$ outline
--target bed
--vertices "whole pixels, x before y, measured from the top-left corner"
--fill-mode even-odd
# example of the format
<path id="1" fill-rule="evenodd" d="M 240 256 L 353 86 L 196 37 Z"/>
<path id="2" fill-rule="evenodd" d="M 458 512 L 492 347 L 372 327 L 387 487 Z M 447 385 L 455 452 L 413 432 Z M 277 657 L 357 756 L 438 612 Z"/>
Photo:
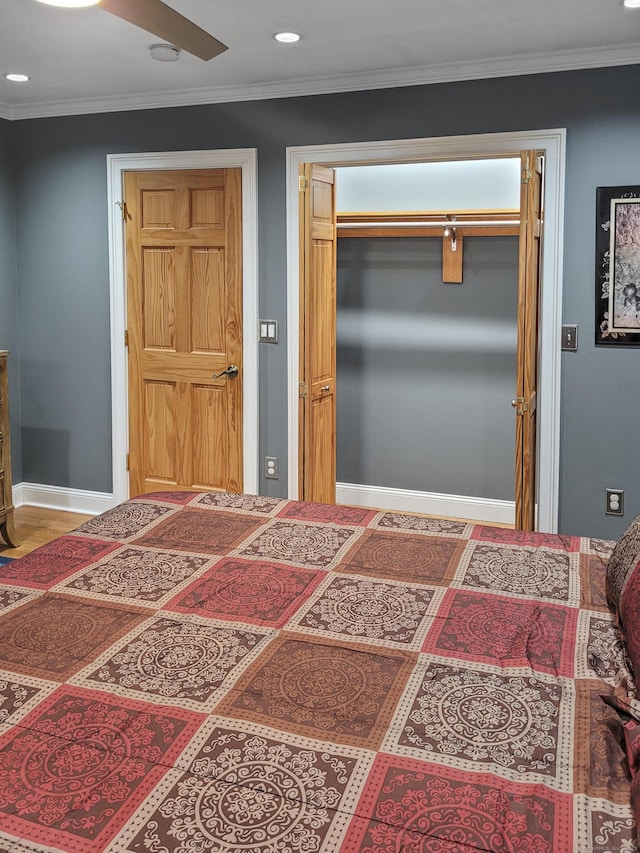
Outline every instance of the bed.
<path id="1" fill-rule="evenodd" d="M 636 642 L 619 615 L 635 562 L 633 534 L 617 544 L 606 584 L 606 566 L 615 543 L 596 539 L 531 533 L 352 507 L 322 505 L 246 495 L 166 491 L 130 500 L 19 560 L 0 566 L 0 850 L 147 853 L 327 853 L 333 851 L 580 853 L 635 850 L 632 790 L 637 703 L 628 649 Z"/>

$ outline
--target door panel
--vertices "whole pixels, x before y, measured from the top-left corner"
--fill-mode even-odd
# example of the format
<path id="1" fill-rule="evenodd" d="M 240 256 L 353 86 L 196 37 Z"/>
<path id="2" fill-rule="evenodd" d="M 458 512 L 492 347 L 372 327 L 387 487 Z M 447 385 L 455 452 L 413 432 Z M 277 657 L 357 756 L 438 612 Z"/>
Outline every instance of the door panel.
<path id="1" fill-rule="evenodd" d="M 129 401 L 130 495 L 175 488 L 238 491 L 242 490 L 242 336 L 241 169 L 213 170 L 132 172 L 124 175 L 127 213 L 127 301 L 129 350 Z M 240 369 L 237 378 L 213 377 L 232 363 Z"/>
<path id="2" fill-rule="evenodd" d="M 301 168 L 302 190 L 305 199 L 301 205 L 300 239 L 301 275 L 301 336 L 302 340 L 300 374 L 300 480 L 299 497 L 304 500 L 335 503 L 336 459 L 335 440 L 336 424 L 335 374 L 336 356 L 335 330 L 336 314 L 336 232 L 334 174 L 333 170 L 322 166 L 307 164 Z"/>
<path id="3" fill-rule="evenodd" d="M 535 151 L 525 151 L 520 153 L 522 168 L 519 253 L 517 376 L 516 385 L 516 442 L 515 491 L 516 513 L 515 525 L 517 529 L 534 530 L 536 525 L 536 465 L 539 297 L 540 243 L 542 224 L 542 161 Z"/>

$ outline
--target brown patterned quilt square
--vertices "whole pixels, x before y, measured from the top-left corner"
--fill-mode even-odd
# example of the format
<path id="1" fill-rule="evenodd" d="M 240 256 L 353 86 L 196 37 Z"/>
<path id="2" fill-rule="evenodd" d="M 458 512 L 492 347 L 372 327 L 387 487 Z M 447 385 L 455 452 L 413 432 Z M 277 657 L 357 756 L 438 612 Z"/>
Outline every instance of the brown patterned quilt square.
<path id="1" fill-rule="evenodd" d="M 526 596 L 536 600 L 547 599 L 576 603 L 580 575 L 573 569 L 572 556 L 577 560 L 577 556 L 563 551 L 541 547 L 536 549 L 526 546 L 509 546 L 478 543 L 471 546 L 463 579 L 464 586 Z"/>
<path id="2" fill-rule="evenodd" d="M 264 522 L 264 518 L 232 512 L 220 512 L 186 507 L 181 510 L 179 514 L 173 515 L 155 526 L 135 541 L 138 544 L 156 548 L 173 549 L 191 552 L 211 554 L 225 554 L 237 547 Z"/>
<path id="3" fill-rule="evenodd" d="M 119 606 L 108 603 L 88 602 L 74 597 L 49 594 L 26 603 L 22 606 L 0 617 L 0 667 L 33 676 L 62 681 L 82 667 L 85 661 L 99 653 L 149 615 L 148 611 L 139 608 Z"/>
<path id="4" fill-rule="evenodd" d="M 233 678 L 233 673 L 265 639 L 263 634 L 229 625 L 202 624 L 201 620 L 173 619 L 160 614 L 113 652 L 105 652 L 96 668 L 88 670 L 74 679 L 90 688 L 100 687 L 144 699 L 169 702 L 196 710 L 207 709 L 221 686 Z"/>
<path id="5" fill-rule="evenodd" d="M 27 679 L 24 680 L 4 675 L 0 677 L 0 723 L 10 723 L 14 714 L 22 710 L 25 705 L 36 695 L 41 692 L 41 688 L 37 687 L 34 683 L 29 683 Z"/>
<path id="6" fill-rule="evenodd" d="M 336 851 L 359 792 L 370 758 L 365 754 L 296 741 L 296 737 L 271 737 L 267 734 L 238 731 L 227 726 L 215 725 L 191 760 L 190 771 L 179 776 L 171 774 L 161 783 L 154 799 L 155 808 L 142 816 L 144 823 L 125 849 L 137 853 L 167 850 L 166 839 L 180 839 L 180 851 L 245 851 L 253 853 Z"/>
<path id="7" fill-rule="evenodd" d="M 314 633 L 365 639 L 371 642 L 397 644 L 405 648 L 418 648 L 432 619 L 432 603 L 437 591 L 412 585 L 331 573 L 330 581 L 301 615 L 293 620 L 296 625 Z"/>
<path id="8" fill-rule="evenodd" d="M 424 668 L 417 669 L 401 703 L 401 711 L 384 746 L 384 750 L 477 772 L 489 772 L 515 780 L 526 774 L 529 779 L 541 781 L 553 780 L 553 784 L 563 790 L 571 790 L 571 768 L 561 759 L 571 734 L 574 697 L 569 680 L 562 681 L 549 676 L 526 675 L 517 669 L 489 671 L 487 667 L 467 668 L 444 664 L 437 659 L 426 660 Z"/>
<path id="9" fill-rule="evenodd" d="M 163 517 L 176 512 L 178 508 L 144 501 L 139 498 L 122 504 L 86 522 L 77 529 L 76 533 L 118 541 L 126 541 Z"/>
<path id="10" fill-rule="evenodd" d="M 463 538 L 468 538 L 474 526 L 467 522 L 413 515 L 405 513 L 393 512 L 387 512 L 381 514 L 374 526 L 381 529 L 404 531 L 412 531 L 429 535 L 449 535 Z"/>
<path id="11" fill-rule="evenodd" d="M 601 694 L 605 693 L 602 682 L 584 680 L 577 682 L 577 699 L 574 723 L 576 756 L 574 762 L 576 778 L 574 782 L 575 788 L 586 793 L 595 798 L 603 798 L 615 803 L 629 803 L 629 787 L 631 776 L 627 760 L 620 745 L 623 740 L 622 724 L 618 713 L 603 701 Z"/>
<path id="12" fill-rule="evenodd" d="M 235 688 L 215 709 L 218 713 L 267 725 L 276 725 L 286 730 L 320 739 L 331 739 L 335 742 L 375 748 L 379 745 L 416 657 L 402 650 L 392 651 L 364 645 L 354 648 L 316 638 L 312 641 L 302 636 L 282 635 L 269 645 L 257 660 L 238 681 Z"/>
<path id="13" fill-rule="evenodd" d="M 428 537 L 410 534 L 400 535 L 372 530 L 367 530 L 337 567 L 339 571 L 425 584 L 445 585 L 452 580 L 467 541 L 450 538 L 432 536 Z"/>
<path id="14" fill-rule="evenodd" d="M 580 558 L 581 597 L 580 608 L 609 612 L 606 594 L 606 559 L 596 554 L 582 554 Z"/>
<path id="15" fill-rule="evenodd" d="M 169 598 L 178 589 L 212 561 L 208 556 L 147 548 L 132 545 L 121 549 L 72 578 L 59 588 L 71 590 L 103 600 L 117 598 L 158 604 Z"/>
<path id="16" fill-rule="evenodd" d="M 354 529 L 346 526 L 282 520 L 278 518 L 269 524 L 239 551 L 240 556 L 252 559 L 269 560 L 280 563 L 292 564 L 300 567 L 329 569 L 337 563 L 345 552 L 356 533 Z"/>

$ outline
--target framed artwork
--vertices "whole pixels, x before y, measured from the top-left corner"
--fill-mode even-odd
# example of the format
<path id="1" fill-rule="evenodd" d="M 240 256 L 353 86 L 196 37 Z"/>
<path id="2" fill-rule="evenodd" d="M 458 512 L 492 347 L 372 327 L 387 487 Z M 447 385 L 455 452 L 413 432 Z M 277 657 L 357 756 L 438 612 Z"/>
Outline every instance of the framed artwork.
<path id="1" fill-rule="evenodd" d="M 596 346 L 640 346 L 640 186 L 622 187 L 598 187 L 596 191 Z"/>
<path id="2" fill-rule="evenodd" d="M 596 193 L 596 318 L 595 345 L 640 346 L 640 186 L 623 186 L 619 187 L 598 187 Z"/>

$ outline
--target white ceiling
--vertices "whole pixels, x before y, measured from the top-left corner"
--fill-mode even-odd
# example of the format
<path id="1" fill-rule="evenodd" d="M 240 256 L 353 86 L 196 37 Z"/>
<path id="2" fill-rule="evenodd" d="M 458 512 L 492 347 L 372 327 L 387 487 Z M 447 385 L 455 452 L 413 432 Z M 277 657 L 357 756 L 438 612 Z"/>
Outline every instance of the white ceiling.
<path id="1" fill-rule="evenodd" d="M 74 10 L 52 7 L 33 0 L 0 0 L 0 75 L 16 70 L 32 76 L 27 84 L 14 84 L 0 76 L 0 116 L 8 119 L 321 93 L 592 67 L 640 63 L 640 9 L 623 9 L 622 0 L 446 0 L 272 0 L 168 0 L 170 5 L 229 46 L 228 51 L 206 63 L 185 53 L 176 64 L 152 61 L 147 48 L 159 39 L 95 7 Z M 302 32 L 303 40 L 295 45 L 279 45 L 271 36 L 280 29 Z"/>

